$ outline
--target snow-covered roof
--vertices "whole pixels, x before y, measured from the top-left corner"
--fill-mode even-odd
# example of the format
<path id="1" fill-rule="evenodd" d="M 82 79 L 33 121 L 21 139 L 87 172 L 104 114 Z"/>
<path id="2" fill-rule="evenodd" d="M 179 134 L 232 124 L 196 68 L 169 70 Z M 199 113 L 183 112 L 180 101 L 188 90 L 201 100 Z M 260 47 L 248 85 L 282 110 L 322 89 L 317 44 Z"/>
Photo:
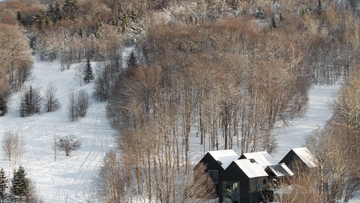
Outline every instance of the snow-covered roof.
<path id="1" fill-rule="evenodd" d="M 237 165 L 249 178 L 260 177 L 268 176 L 268 175 L 265 171 L 257 162 L 253 162 L 249 159 L 241 159 L 233 161 L 237 164 Z"/>
<path id="2" fill-rule="evenodd" d="M 262 152 L 245 153 L 244 152 L 243 156 L 248 159 L 253 159 L 264 169 L 269 165 L 274 165 L 278 163 L 278 162 L 273 159 L 266 151 L 260 151 Z"/>
<path id="3" fill-rule="evenodd" d="M 238 154 L 233 150 L 229 149 L 231 150 L 225 150 L 211 151 L 207 152 L 217 161 L 220 162 L 223 169 L 225 169 L 230 165 L 232 161 L 236 160 L 238 158 Z"/>
<path id="4" fill-rule="evenodd" d="M 303 148 L 295 148 L 291 149 L 293 150 L 295 154 L 297 154 L 300 159 L 310 168 L 316 167 L 318 165 L 315 163 L 315 159 L 311 152 L 305 147 L 301 147 Z"/>
<path id="5" fill-rule="evenodd" d="M 293 174 L 293 173 L 284 163 L 280 163 L 282 164 L 270 165 L 265 169 L 267 169 L 271 171 L 278 177 L 290 175 L 291 177 Z"/>

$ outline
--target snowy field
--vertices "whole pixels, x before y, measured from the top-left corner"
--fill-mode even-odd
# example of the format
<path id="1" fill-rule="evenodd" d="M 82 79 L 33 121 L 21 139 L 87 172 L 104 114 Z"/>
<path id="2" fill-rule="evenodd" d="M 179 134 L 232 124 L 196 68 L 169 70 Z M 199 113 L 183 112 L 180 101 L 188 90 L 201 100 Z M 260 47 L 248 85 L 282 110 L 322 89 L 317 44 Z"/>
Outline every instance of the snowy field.
<path id="1" fill-rule="evenodd" d="M 21 165 L 25 167 L 28 176 L 36 182 L 36 185 L 44 199 L 45 203 L 66 202 L 64 203 L 77 202 L 85 202 L 86 189 L 101 163 L 103 158 L 108 151 L 114 147 L 114 131 L 110 126 L 106 118 L 105 103 L 101 103 L 90 99 L 90 105 L 87 115 L 76 122 L 70 122 L 67 115 L 68 93 L 71 89 L 77 90 L 86 90 L 90 95 L 93 90 L 93 83 L 80 86 L 80 80 L 75 77 L 76 67 L 84 64 L 73 64 L 70 69 L 61 72 L 59 63 L 44 62 L 36 60 L 32 73 L 31 79 L 25 83 L 26 87 L 31 85 L 34 89 L 39 89 L 43 97 L 47 84 L 51 81 L 57 88 L 57 92 L 56 96 L 60 101 L 62 107 L 58 111 L 50 113 L 44 113 L 24 118 L 19 117 L 19 107 L 21 99 L 21 91 L 12 95 L 8 108 L 9 112 L 4 117 L 0 117 L 0 138 L 2 139 L 5 131 L 10 130 L 17 130 L 24 136 L 26 149 L 21 161 Z M 52 149 L 52 137 L 55 133 L 65 135 L 73 134 L 82 140 L 82 146 L 78 151 L 74 151 L 69 157 L 66 157 L 64 152 L 58 152 L 57 161 L 54 160 L 54 153 Z M 0 166 L 4 168 L 8 177 L 15 167 L 18 169 L 19 165 L 14 166 L 9 166 L 9 162 L 3 152 L 0 149 Z M 91 65 L 94 69 L 95 64 Z"/>
<path id="2" fill-rule="evenodd" d="M 60 71 L 60 64 L 40 61 L 36 59 L 30 80 L 24 84 L 29 88 L 30 84 L 34 89 L 39 89 L 43 97 L 47 84 L 51 82 L 57 87 L 56 97 L 60 100 L 62 108 L 56 112 L 48 113 L 43 112 L 37 115 L 24 118 L 19 117 L 19 109 L 22 92 L 12 94 L 8 108 L 9 112 L 4 117 L 0 117 L 0 140 L 6 130 L 17 130 L 25 137 L 26 149 L 20 164 L 24 166 L 29 176 L 35 181 L 40 194 L 44 197 L 44 203 L 79 203 L 84 202 L 91 179 L 96 173 L 106 152 L 115 147 L 113 135 L 115 131 L 111 128 L 106 118 L 105 104 L 91 99 L 91 104 L 86 117 L 74 122 L 70 122 L 67 115 L 68 93 L 72 88 L 76 91 L 86 90 L 90 95 L 93 91 L 93 83 L 80 85 L 80 79 L 75 77 L 77 67 L 85 64 L 73 64 L 69 70 Z M 323 125 L 325 120 L 332 116 L 328 105 L 338 85 L 332 86 L 316 86 L 311 89 L 309 95 L 309 106 L 305 115 L 290 121 L 290 126 L 282 129 L 278 129 L 276 138 L 278 142 L 277 152 L 271 155 L 278 161 L 292 148 L 301 147 L 304 139 L 313 129 Z M 52 137 L 55 133 L 65 135 L 73 134 L 82 140 L 82 147 L 77 151 L 75 151 L 67 158 L 64 152 L 59 152 L 55 163 L 52 147 Z M 199 145 L 200 138 L 196 136 L 197 127 L 195 125 L 192 129 L 191 142 L 191 160 L 195 164 L 209 149 Z M 19 164 L 10 166 L 5 154 L 0 149 L 0 166 L 4 168 L 9 178 L 14 168 L 18 168 Z M 129 48 L 124 51 L 131 53 L 133 48 Z M 239 155 L 240 150 L 234 149 Z M 96 67 L 94 62 L 91 67 Z"/>

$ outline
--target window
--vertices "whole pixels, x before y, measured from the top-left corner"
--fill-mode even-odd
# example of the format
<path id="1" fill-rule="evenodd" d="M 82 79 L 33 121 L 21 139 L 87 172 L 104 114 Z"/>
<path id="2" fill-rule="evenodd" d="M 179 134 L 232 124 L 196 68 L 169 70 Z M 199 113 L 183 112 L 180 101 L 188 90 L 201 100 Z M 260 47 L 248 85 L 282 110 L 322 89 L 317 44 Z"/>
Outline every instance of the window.
<path id="1" fill-rule="evenodd" d="M 238 203 L 240 200 L 240 182 L 238 181 L 223 181 L 222 184 L 223 198 L 223 202 L 226 203 L 233 203 L 237 201 Z"/>
<path id="2" fill-rule="evenodd" d="M 263 186 L 265 189 L 266 185 L 266 179 L 263 179 Z"/>
<path id="3" fill-rule="evenodd" d="M 218 171 L 216 170 L 208 170 L 209 176 L 211 177 L 215 184 L 218 184 Z"/>

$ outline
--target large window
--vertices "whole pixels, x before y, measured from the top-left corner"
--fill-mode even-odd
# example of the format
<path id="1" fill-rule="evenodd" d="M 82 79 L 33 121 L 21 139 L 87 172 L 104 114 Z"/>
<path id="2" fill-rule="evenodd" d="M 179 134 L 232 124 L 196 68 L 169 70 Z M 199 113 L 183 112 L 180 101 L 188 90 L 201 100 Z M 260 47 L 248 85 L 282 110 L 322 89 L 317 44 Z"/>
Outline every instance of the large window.
<path id="1" fill-rule="evenodd" d="M 226 203 L 232 203 L 238 201 L 240 201 L 240 182 L 238 181 L 224 181 L 222 182 L 223 202 Z"/>
<path id="2" fill-rule="evenodd" d="M 208 170 L 209 176 L 211 177 L 215 184 L 218 184 L 218 171 L 216 170 Z"/>

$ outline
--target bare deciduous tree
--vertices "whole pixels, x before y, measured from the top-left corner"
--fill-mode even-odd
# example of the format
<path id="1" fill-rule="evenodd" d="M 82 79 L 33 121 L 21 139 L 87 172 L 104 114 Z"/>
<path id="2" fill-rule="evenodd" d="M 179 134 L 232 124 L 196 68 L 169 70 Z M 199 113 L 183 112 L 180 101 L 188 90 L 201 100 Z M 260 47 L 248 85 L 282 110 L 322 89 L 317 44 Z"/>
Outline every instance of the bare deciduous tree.
<path id="1" fill-rule="evenodd" d="M 59 139 L 59 135 L 58 134 L 54 134 L 52 138 L 52 147 L 54 151 L 54 158 L 56 162 L 57 152 Z"/>
<path id="2" fill-rule="evenodd" d="M 79 116 L 84 117 L 85 117 L 88 109 L 90 105 L 89 101 L 89 97 L 88 93 L 84 90 L 81 90 L 77 93 L 74 92 L 74 90 L 70 90 L 68 94 L 69 99 L 68 110 L 68 115 L 70 119 L 71 122 L 78 120 Z"/>
<path id="3" fill-rule="evenodd" d="M 60 138 L 57 145 L 58 147 L 58 149 L 65 151 L 67 157 L 68 156 L 72 153 L 71 152 L 76 150 L 80 148 L 82 144 L 82 143 L 79 139 L 78 141 L 74 135 L 69 135 L 67 136 L 60 137 Z"/>
<path id="4" fill-rule="evenodd" d="M 68 94 L 69 101 L 68 106 L 68 115 L 71 122 L 73 122 L 77 120 L 79 116 L 78 113 L 76 106 L 76 95 L 74 91 L 74 89 L 73 89 L 69 91 Z"/>
<path id="5" fill-rule="evenodd" d="M 25 142 L 23 136 L 17 131 L 11 131 L 9 130 L 5 132 L 3 139 L 2 147 L 9 160 L 10 165 L 11 167 L 11 165 L 12 160 L 16 166 L 16 163 L 21 161 L 21 158 L 25 150 Z"/>
<path id="6" fill-rule="evenodd" d="M 50 82 L 47 86 L 45 93 L 44 104 L 45 111 L 48 112 L 56 111 L 56 110 L 60 109 L 61 106 L 59 100 L 55 97 L 57 88 L 51 83 Z"/>
<path id="7" fill-rule="evenodd" d="M 90 105 L 89 100 L 89 94 L 84 90 L 80 90 L 78 93 L 77 98 L 77 102 L 76 106 L 78 113 L 79 116 L 81 117 L 85 117 L 88 109 Z"/>

